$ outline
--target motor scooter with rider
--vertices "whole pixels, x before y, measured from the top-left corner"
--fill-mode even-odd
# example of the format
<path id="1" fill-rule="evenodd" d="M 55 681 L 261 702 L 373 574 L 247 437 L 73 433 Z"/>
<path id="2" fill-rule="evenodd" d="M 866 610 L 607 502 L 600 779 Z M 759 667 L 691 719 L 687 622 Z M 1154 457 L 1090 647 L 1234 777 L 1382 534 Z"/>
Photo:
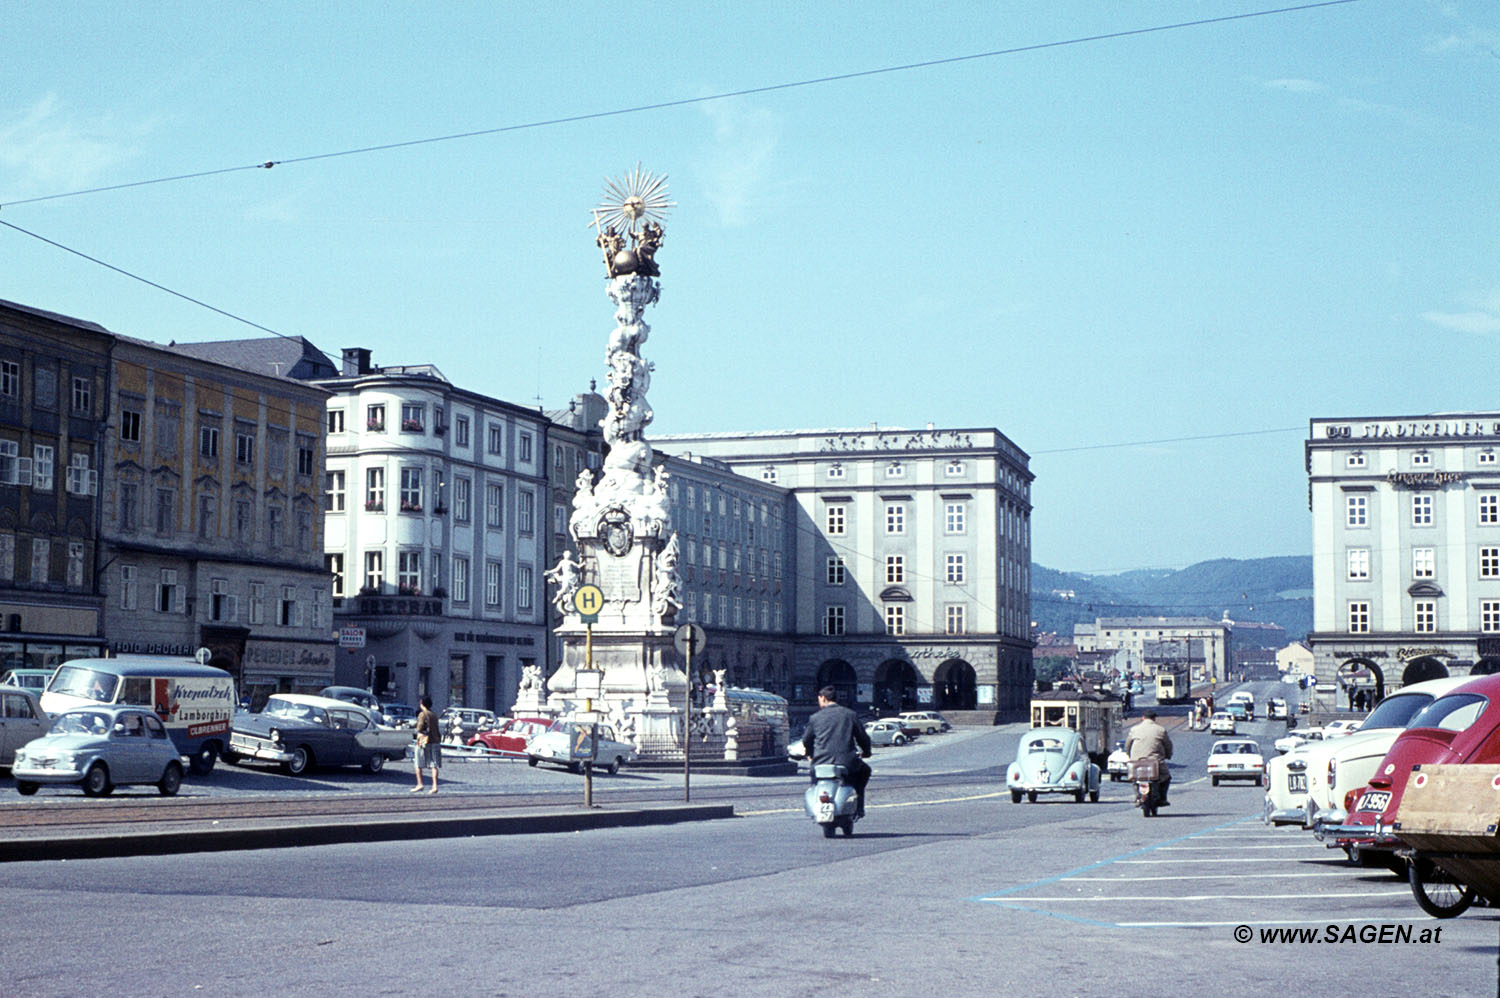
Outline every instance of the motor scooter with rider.
<path id="1" fill-rule="evenodd" d="M 869 758 L 872 749 L 869 737 L 852 711 L 837 704 L 835 689 L 826 686 L 818 692 L 820 710 L 810 718 L 802 740 L 803 754 L 809 759 L 812 783 L 803 796 L 806 813 L 822 827 L 824 836 L 830 838 L 840 829 L 846 837 L 852 835 L 854 823 L 864 817 L 864 794 L 871 772 L 863 760 Z"/>

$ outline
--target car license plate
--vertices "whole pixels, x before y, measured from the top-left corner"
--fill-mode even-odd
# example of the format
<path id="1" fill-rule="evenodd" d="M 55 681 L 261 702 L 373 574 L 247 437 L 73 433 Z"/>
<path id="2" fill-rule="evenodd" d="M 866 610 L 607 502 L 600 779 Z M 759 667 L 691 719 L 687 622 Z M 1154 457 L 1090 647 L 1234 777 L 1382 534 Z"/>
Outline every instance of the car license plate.
<path id="1" fill-rule="evenodd" d="M 817 810 L 817 820 L 822 823 L 831 822 L 834 817 L 835 805 L 831 802 L 820 803 Z"/>
<path id="2" fill-rule="evenodd" d="M 1363 812 L 1383 813 L 1388 807 L 1392 793 L 1388 791 L 1369 791 L 1362 796 L 1356 810 Z"/>
<path id="3" fill-rule="evenodd" d="M 1307 785 L 1307 777 L 1305 773 L 1302 774 L 1288 774 L 1288 788 L 1290 793 L 1306 793 L 1308 788 Z"/>

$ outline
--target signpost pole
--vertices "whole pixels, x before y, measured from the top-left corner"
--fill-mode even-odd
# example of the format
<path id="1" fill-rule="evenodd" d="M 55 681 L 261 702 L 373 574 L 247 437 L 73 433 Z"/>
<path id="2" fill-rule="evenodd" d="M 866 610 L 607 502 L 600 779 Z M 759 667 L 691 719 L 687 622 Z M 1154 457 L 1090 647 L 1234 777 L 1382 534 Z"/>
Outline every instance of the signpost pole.
<path id="1" fill-rule="evenodd" d="M 686 679 L 684 703 L 684 737 L 683 741 L 684 755 L 684 802 L 690 802 L 690 762 L 692 671 L 692 642 L 688 641 L 685 656 L 686 661 L 685 672 Z"/>
<path id="2" fill-rule="evenodd" d="M 586 809 L 592 808 L 592 757 L 584 762 L 584 805 Z M 586 625 L 586 648 L 585 663 L 588 670 L 593 670 L 592 649 L 592 630 L 593 624 L 591 620 Z M 597 753 L 596 739 L 597 735 L 597 725 L 591 725 L 591 756 Z M 593 709 L 592 704 L 592 698 L 586 698 L 585 703 L 585 711 L 591 713 Z"/>
<path id="3" fill-rule="evenodd" d="M 593 719 L 588 725 L 589 753 L 583 764 L 584 780 L 584 807 L 592 808 L 592 764 L 597 755 L 597 718 L 593 713 L 593 699 L 602 696 L 602 677 L 594 670 L 592 652 L 592 628 L 604 603 L 603 592 L 592 583 L 579 586 L 573 597 L 573 605 L 586 629 L 585 656 L 585 670 L 590 677 L 589 695 L 585 697 L 585 714 Z M 571 756 L 575 758 L 581 745 L 575 742 L 570 749 Z M 575 695 L 582 691 L 575 686 Z"/>

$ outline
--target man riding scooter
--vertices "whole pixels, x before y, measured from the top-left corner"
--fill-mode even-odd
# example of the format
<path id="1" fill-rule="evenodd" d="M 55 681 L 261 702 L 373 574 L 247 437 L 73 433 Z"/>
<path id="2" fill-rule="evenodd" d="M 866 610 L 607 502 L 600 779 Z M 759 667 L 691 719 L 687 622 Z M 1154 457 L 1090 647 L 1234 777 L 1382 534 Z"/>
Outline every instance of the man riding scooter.
<path id="1" fill-rule="evenodd" d="M 1142 721 L 1130 729 L 1127 736 L 1126 749 L 1132 761 L 1150 758 L 1158 759 L 1160 776 L 1160 799 L 1157 806 L 1168 806 L 1167 794 L 1172 780 L 1165 761 L 1171 758 L 1173 748 L 1171 740 L 1164 727 L 1157 723 L 1155 710 L 1146 710 L 1142 716 Z"/>
<path id="2" fill-rule="evenodd" d="M 835 688 L 826 685 L 817 692 L 820 710 L 809 719 L 802 741 L 804 753 L 811 760 L 813 773 L 819 764 L 831 764 L 844 767 L 847 773 L 845 780 L 857 795 L 856 818 L 862 818 L 865 810 L 865 788 L 873 771 L 863 760 L 871 755 L 871 741 L 852 710 L 837 704 Z"/>

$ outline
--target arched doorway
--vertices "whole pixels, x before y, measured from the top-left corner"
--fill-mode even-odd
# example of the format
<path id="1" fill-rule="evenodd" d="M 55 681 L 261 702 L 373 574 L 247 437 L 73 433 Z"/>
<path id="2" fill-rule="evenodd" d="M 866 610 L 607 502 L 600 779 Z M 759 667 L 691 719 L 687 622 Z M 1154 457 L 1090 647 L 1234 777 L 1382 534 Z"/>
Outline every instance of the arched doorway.
<path id="1" fill-rule="evenodd" d="M 1385 698 L 1385 683 L 1383 672 L 1378 665 L 1365 659 L 1350 659 L 1340 664 L 1337 673 L 1337 680 L 1344 708 L 1357 711 L 1368 711 Z"/>
<path id="2" fill-rule="evenodd" d="M 975 670 L 969 663 L 960 659 L 951 659 L 944 662 L 937 670 L 934 677 L 934 706 L 940 710 L 973 710 L 977 708 L 977 682 Z"/>
<path id="3" fill-rule="evenodd" d="M 1470 675 L 1486 675 L 1493 674 L 1500 671 L 1500 659 L 1486 657 L 1481 659 L 1472 666 L 1470 670 Z"/>
<path id="4" fill-rule="evenodd" d="M 823 662 L 819 667 L 817 674 L 817 688 L 821 689 L 825 686 L 832 686 L 836 693 L 838 704 L 854 708 L 856 689 L 856 675 L 852 666 L 844 660 L 833 659 Z"/>
<path id="5" fill-rule="evenodd" d="M 881 664 L 875 673 L 874 707 L 881 716 L 917 709 L 919 704 L 917 690 L 923 681 L 914 666 L 904 659 L 890 659 Z"/>
<path id="6" fill-rule="evenodd" d="M 1411 660 L 1402 672 L 1402 682 L 1403 686 L 1427 680 L 1447 677 L 1449 672 L 1445 665 L 1435 658 L 1427 656 Z"/>

